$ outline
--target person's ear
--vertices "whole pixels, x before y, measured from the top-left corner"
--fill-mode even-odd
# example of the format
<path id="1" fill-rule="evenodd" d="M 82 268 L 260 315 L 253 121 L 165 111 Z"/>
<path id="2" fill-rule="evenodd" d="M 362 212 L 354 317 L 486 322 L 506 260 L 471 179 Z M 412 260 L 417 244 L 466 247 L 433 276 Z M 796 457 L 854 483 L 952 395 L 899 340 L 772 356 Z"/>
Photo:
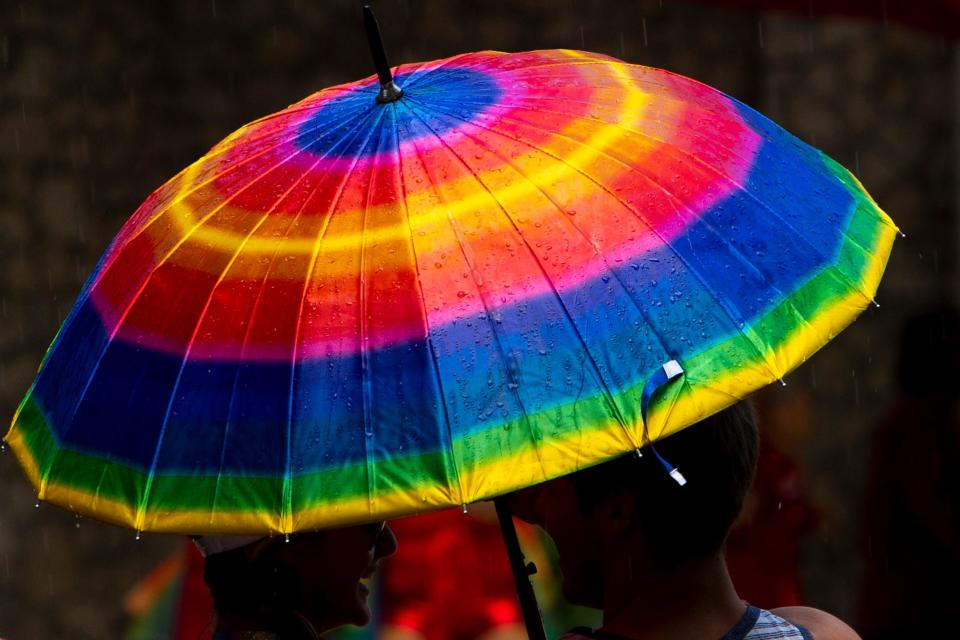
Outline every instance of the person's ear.
<path id="1" fill-rule="evenodd" d="M 636 507 L 635 497 L 632 492 L 620 489 L 614 492 L 603 502 L 600 508 L 600 516 L 602 529 L 607 535 L 615 537 L 625 534 L 632 526 Z"/>

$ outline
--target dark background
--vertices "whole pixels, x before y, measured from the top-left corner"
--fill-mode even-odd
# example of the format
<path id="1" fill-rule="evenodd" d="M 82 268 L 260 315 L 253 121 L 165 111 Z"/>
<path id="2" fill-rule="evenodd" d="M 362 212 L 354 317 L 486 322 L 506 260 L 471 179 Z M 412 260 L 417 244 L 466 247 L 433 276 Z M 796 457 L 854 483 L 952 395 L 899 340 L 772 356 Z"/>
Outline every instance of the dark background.
<path id="1" fill-rule="evenodd" d="M 515 2 L 381 0 L 375 4 L 392 63 L 431 59 L 475 49 L 521 50 L 560 47 L 592 50 L 691 76 L 743 100 L 851 169 L 908 235 L 897 242 L 874 308 L 788 379 L 788 386 L 762 393 L 771 432 L 802 468 L 805 494 L 820 513 L 818 526 L 800 541 L 804 601 L 858 623 L 865 569 L 884 561 L 872 555 L 863 512 L 873 431 L 898 394 L 894 367 L 899 333 L 909 317 L 933 305 L 956 301 L 960 288 L 957 277 L 958 138 L 960 83 L 956 4 L 915 2 L 892 13 L 885 2 L 851 3 L 853 15 L 831 17 L 809 2 L 796 12 L 765 9 L 768 3 L 682 3 L 671 0 Z M 357 1 L 207 2 L 10 2 L 0 12 L 0 415 L 11 416 L 84 279 L 124 219 L 155 188 L 241 124 L 285 106 L 322 87 L 370 75 L 372 68 L 363 38 Z M 139 577 L 177 544 L 171 537 L 155 535 L 136 542 L 132 532 L 82 519 L 52 507 L 34 508 L 35 498 L 10 453 L 0 455 L 0 636 L 10 640 L 119 638 L 125 623 L 121 597 Z"/>

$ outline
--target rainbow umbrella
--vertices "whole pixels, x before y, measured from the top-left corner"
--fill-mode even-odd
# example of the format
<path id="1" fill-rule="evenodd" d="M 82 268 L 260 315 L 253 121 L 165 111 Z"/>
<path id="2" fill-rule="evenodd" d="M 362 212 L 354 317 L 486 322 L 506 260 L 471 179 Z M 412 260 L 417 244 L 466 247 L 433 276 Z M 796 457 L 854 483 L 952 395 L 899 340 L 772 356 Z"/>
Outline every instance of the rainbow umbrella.
<path id="1" fill-rule="evenodd" d="M 344 525 L 480 501 L 609 459 L 684 428 L 791 371 L 845 326 L 873 299 L 897 229 L 848 171 L 748 107 L 708 86 L 678 75 L 588 52 L 551 50 L 510 54 L 488 51 L 388 69 L 381 58 L 379 77 L 334 86 L 237 130 L 147 198 L 114 238 L 56 337 L 6 436 L 42 500 L 145 532 L 268 534 Z M 683 375 L 654 396 L 660 384 L 682 371 Z"/>

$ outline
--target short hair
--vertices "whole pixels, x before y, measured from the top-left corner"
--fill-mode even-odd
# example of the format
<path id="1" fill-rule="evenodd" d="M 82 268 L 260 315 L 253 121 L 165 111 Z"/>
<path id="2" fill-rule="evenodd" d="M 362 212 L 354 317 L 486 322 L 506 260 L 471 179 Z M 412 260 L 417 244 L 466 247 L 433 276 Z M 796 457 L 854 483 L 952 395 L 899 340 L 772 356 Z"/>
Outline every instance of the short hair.
<path id="1" fill-rule="evenodd" d="M 739 514 L 754 476 L 758 454 L 758 432 L 752 409 L 745 400 L 655 443 L 656 454 L 649 445 L 641 449 L 641 457 L 630 454 L 571 475 L 580 510 L 586 513 L 618 489 L 626 489 L 633 493 L 636 503 L 635 520 L 641 534 L 650 545 L 659 564 L 665 567 L 678 565 L 689 559 L 706 556 L 721 549 L 731 526 Z M 683 474 L 688 482 L 682 487 L 673 479 L 658 459 L 657 453 Z"/>
<path id="2" fill-rule="evenodd" d="M 211 555 L 205 558 L 204 578 L 212 597 L 215 612 L 218 616 L 239 614 L 248 619 L 254 618 L 282 638 L 291 640 L 311 637 L 294 612 L 302 598 L 292 577 L 292 568 L 280 563 L 276 556 L 277 542 L 270 542 L 256 559 L 249 561 L 243 547 Z"/>

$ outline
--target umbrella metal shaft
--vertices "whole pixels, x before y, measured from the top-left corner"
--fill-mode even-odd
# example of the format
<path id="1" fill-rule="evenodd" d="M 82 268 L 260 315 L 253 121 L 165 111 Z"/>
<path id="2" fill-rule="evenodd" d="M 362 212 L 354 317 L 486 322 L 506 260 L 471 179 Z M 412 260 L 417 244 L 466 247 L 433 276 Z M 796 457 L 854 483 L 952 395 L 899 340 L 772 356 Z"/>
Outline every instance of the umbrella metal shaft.
<path id="1" fill-rule="evenodd" d="M 502 535 L 504 540 L 520 603 L 529 640 L 546 640 L 545 631 L 533 588 L 529 576 L 531 572 L 525 562 L 519 543 L 512 517 L 512 513 L 506 498 L 502 497 L 494 500 Z"/>

